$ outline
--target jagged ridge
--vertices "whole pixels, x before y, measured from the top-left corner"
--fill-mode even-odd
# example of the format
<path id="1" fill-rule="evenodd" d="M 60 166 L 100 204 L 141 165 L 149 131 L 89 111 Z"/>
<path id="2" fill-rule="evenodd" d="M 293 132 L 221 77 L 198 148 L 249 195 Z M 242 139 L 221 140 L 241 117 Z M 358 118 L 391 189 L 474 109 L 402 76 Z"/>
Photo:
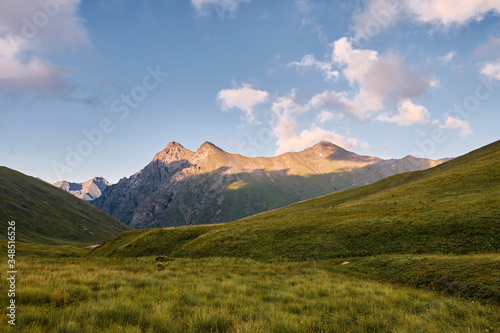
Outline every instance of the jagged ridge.
<path id="1" fill-rule="evenodd" d="M 142 170 L 130 177 L 122 179 L 118 184 L 108 187 L 99 198 L 91 203 L 134 228 L 160 227 L 204 224 L 226 222 L 314 197 L 357 186 L 369 184 L 396 173 L 425 169 L 441 163 L 443 161 L 409 158 L 385 160 L 374 157 L 357 155 L 329 142 L 321 142 L 300 152 L 287 153 L 274 157 L 260 157 L 252 158 L 226 152 L 207 141 L 194 152 L 175 142 L 170 142 L 164 150 L 156 154 L 152 161 Z"/>

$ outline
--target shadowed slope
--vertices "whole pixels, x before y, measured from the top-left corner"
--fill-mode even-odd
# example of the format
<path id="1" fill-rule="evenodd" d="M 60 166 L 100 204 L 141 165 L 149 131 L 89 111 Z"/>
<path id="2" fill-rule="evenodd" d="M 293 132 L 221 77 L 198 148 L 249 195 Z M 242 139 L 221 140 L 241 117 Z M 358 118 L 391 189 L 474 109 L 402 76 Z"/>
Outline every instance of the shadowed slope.
<path id="1" fill-rule="evenodd" d="M 103 242 L 130 228 L 116 219 L 68 193 L 45 182 L 4 167 L 0 167 L 0 226 L 4 231 L 1 237 L 5 240 L 7 228 L 7 222 L 12 220 L 16 222 L 16 241 L 42 244 L 84 246 Z"/>

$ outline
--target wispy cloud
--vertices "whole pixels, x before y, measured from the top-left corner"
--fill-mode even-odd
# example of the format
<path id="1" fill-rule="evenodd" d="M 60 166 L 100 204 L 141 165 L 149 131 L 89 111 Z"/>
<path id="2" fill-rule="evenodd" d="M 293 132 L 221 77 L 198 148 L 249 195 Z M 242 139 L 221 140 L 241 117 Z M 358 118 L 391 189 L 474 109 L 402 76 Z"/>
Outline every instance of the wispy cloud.
<path id="1" fill-rule="evenodd" d="M 326 80 L 333 80 L 339 77 L 339 71 L 333 69 L 333 62 L 325 62 L 319 61 L 315 59 L 314 55 L 306 55 L 299 61 L 290 62 L 289 66 L 294 66 L 300 68 L 313 68 L 322 72 Z"/>
<path id="2" fill-rule="evenodd" d="M 61 3 L 57 2 L 41 2 L 34 0 L 28 0 L 23 2 L 9 1 L 3 1 L 0 16 L 0 89 L 4 92 L 17 93 L 27 90 L 45 94 L 55 93 L 67 89 L 70 85 L 66 80 L 66 75 L 71 73 L 71 69 L 51 64 L 46 58 L 49 54 L 66 49 L 78 49 L 89 44 L 87 32 L 77 12 L 81 0 Z"/>
<path id="3" fill-rule="evenodd" d="M 454 51 L 448 52 L 445 56 L 439 57 L 436 59 L 443 65 L 445 65 L 451 62 L 456 55 L 456 52 Z"/>
<path id="4" fill-rule="evenodd" d="M 477 47 L 474 51 L 474 56 L 478 58 L 485 58 L 493 56 L 496 57 L 500 54 L 500 38 L 491 38 L 488 43 L 482 44 Z"/>
<path id="5" fill-rule="evenodd" d="M 241 3 L 248 3 L 252 0 L 191 0 L 191 4 L 197 11 L 199 15 L 206 15 L 209 11 L 210 7 L 211 8 L 216 11 L 220 18 L 223 19 L 226 13 L 229 13 L 229 15 L 234 15 Z"/>
<path id="6" fill-rule="evenodd" d="M 457 119 L 450 116 L 447 116 L 447 120 L 446 120 L 444 125 L 440 125 L 440 128 L 452 129 L 456 128 L 460 129 L 460 135 L 463 137 L 467 136 L 473 133 L 472 129 L 470 127 L 469 123 L 466 121 Z"/>
<path id="7" fill-rule="evenodd" d="M 327 36 L 320 24 L 316 22 L 312 15 L 312 11 L 314 6 L 311 0 L 295 0 L 294 7 L 298 15 L 298 19 L 303 27 L 309 27 L 318 34 L 318 38 L 321 42 L 326 43 L 327 41 Z"/>

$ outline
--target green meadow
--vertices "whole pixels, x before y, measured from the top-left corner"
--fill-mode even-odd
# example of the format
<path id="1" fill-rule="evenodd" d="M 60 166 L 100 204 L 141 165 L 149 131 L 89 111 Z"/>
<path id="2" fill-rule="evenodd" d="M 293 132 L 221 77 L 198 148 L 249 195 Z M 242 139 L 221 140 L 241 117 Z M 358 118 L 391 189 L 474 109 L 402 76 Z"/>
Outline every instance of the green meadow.
<path id="1" fill-rule="evenodd" d="M 18 261 L 17 310 L 16 328 L 8 326 L 3 308 L 0 332 L 239 332 L 497 332 L 500 325 L 500 308 L 493 299 L 469 299 L 461 294 L 404 285 L 404 279 L 397 283 L 390 277 L 383 278 L 381 272 L 390 273 L 392 269 L 380 266 L 377 274 L 373 272 L 375 264 L 352 258 L 348 264 L 339 261 L 277 262 L 262 262 L 238 258 L 177 259 L 148 257 L 119 259 L 101 258 L 88 258 L 73 252 L 71 257 L 25 255 Z M 496 280 L 483 281 L 485 289 L 498 288 L 498 268 L 500 256 L 496 255 L 469 258 L 480 265 L 485 262 L 496 265 Z M 399 262 L 401 258 L 384 257 L 377 260 L 392 261 L 394 267 L 409 264 Z M 440 260 L 463 260 L 467 257 L 447 258 L 428 258 L 438 265 Z M 2 278 L 1 293 L 6 295 L 7 281 Z M 2 263 L 0 269 L 4 273 L 8 268 Z M 440 269 L 444 272 L 448 266 L 444 264 Z M 488 274 L 488 269 L 483 268 L 483 273 Z"/>

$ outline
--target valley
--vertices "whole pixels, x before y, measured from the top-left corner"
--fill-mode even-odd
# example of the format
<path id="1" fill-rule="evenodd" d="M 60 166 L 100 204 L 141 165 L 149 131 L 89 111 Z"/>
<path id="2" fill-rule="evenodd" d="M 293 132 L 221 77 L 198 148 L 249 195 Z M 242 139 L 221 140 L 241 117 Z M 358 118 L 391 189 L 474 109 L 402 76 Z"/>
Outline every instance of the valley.
<path id="1" fill-rule="evenodd" d="M 19 325 L 29 332 L 59 331 L 112 332 L 284 332 L 388 332 L 441 331 L 495 332 L 500 325 L 500 237 L 500 174 L 498 168 L 500 140 L 487 146 L 429 169 L 398 174 L 368 185 L 348 189 L 241 219 L 233 222 L 208 225 L 127 230 L 93 248 L 67 240 L 65 234 L 56 234 L 61 240 L 22 241 L 17 244 L 19 277 L 17 299 L 19 312 L 17 318 Z M 33 178 L 25 178 L 12 172 L 11 176 L 29 184 L 36 190 L 27 198 L 32 198 L 40 190 L 49 191 L 60 200 L 79 200 L 72 195 Z M 2 321 L 0 329 L 5 332 L 14 330 Z M 1 293 L 6 291 L 7 283 L 4 278 L 0 285 Z M 13 216 L 22 211 L 12 204 Z M 0 267 L 6 272 L 6 262 L 1 262 Z M 6 250 L 7 242 L 0 242 L 0 246 Z"/>

